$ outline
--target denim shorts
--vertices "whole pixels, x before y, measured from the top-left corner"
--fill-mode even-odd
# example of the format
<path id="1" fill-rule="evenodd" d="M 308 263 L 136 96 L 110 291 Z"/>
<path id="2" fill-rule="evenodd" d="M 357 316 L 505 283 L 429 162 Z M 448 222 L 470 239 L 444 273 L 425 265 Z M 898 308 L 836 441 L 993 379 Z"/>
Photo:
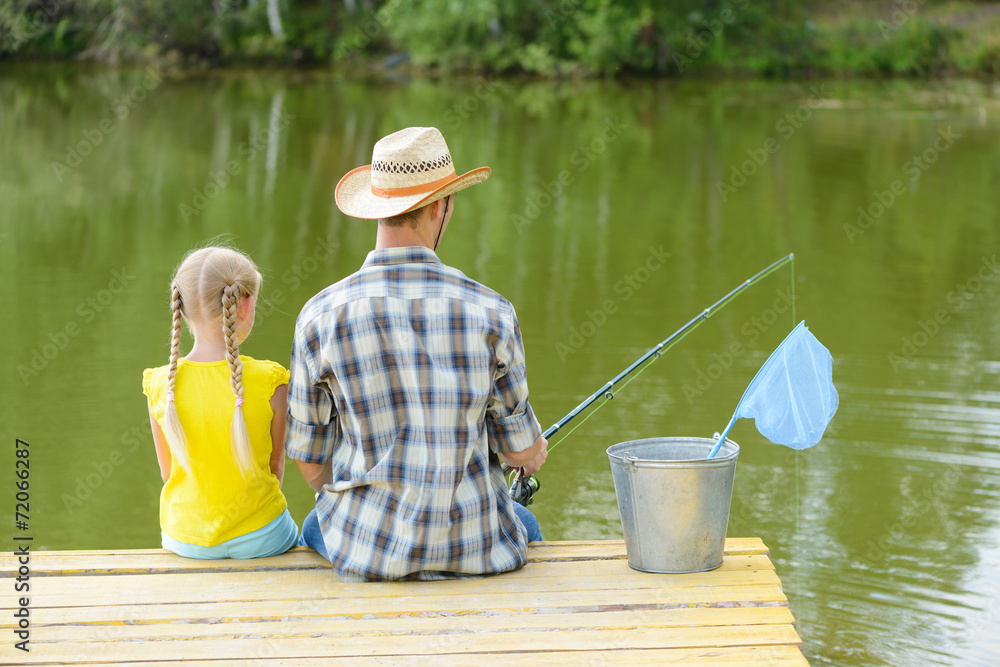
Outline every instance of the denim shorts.
<path id="1" fill-rule="evenodd" d="M 243 559 L 261 558 L 280 554 L 295 546 L 298 540 L 298 529 L 287 508 L 282 514 L 266 525 L 258 529 L 213 546 L 201 546 L 178 541 L 161 531 L 162 547 L 184 557 L 199 559 L 222 559 L 226 558 Z"/>

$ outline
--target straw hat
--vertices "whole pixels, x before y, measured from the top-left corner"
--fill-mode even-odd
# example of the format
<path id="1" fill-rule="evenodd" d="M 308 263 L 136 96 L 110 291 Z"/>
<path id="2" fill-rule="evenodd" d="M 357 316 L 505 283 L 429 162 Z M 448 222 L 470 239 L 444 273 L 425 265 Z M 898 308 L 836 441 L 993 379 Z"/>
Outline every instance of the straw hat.
<path id="1" fill-rule="evenodd" d="M 479 167 L 457 177 L 448 147 L 440 131 L 432 127 L 410 127 L 386 136 L 375 144 L 371 164 L 354 169 L 346 174 L 336 186 L 335 197 L 339 209 L 349 216 L 365 219 L 375 219 L 391 217 L 426 205 L 486 180 L 492 170 L 488 167 Z"/>

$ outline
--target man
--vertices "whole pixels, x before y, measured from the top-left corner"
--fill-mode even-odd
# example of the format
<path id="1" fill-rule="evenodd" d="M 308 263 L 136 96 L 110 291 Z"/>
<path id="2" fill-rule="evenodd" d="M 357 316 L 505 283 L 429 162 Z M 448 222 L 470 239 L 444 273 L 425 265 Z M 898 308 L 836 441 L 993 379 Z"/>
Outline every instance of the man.
<path id="1" fill-rule="evenodd" d="M 317 494 L 316 509 L 304 520 L 302 541 L 329 559 L 343 582 L 412 578 L 433 579 L 510 571 L 525 565 L 527 541 L 542 539 L 533 515 L 508 497 L 499 459 L 532 475 L 544 464 L 548 448 L 528 401 L 523 345 L 514 310 L 505 298 L 442 263 L 434 253 L 452 216 L 456 192 L 486 180 L 491 170 L 483 166 L 457 177 L 445 139 L 436 128 L 407 128 L 383 138 L 374 147 L 372 164 L 352 170 L 336 185 L 337 206 L 348 216 L 379 220 L 375 247 L 358 271 L 319 293 L 304 306 L 297 321 L 292 353 L 286 450 Z"/>

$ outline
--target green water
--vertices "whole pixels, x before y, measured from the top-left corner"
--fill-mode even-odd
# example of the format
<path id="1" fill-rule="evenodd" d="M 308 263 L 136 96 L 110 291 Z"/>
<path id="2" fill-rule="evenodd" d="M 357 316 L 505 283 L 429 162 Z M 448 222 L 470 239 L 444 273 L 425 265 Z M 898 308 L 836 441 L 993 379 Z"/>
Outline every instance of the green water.
<path id="1" fill-rule="evenodd" d="M 436 125 L 445 132 L 460 171 L 490 164 L 492 179 L 461 194 L 440 251 L 443 260 L 504 294 L 515 304 L 524 336 L 533 406 L 547 426 L 650 347 L 766 264 L 794 251 L 796 311 L 833 353 L 841 407 L 821 445 L 798 454 L 766 442 L 747 421 L 731 434 L 741 447 L 728 535 L 761 537 L 770 547 L 810 660 L 817 665 L 996 664 L 1000 657 L 1000 308 L 1000 266 L 991 264 L 1000 247 L 1000 104 L 997 87 L 976 82 L 856 84 L 694 83 L 353 83 L 297 73 L 239 74 L 187 78 L 75 68 L 9 66 L 0 73 L 0 254 L 3 372 L 0 394 L 4 479 L 12 479 L 14 438 L 31 442 L 31 532 L 38 550 L 158 547 L 158 473 L 140 386 L 141 369 L 166 363 L 169 335 L 167 280 L 186 249 L 222 234 L 253 254 L 265 273 L 264 303 L 244 353 L 287 363 L 295 315 L 307 298 L 358 267 L 374 242 L 374 225 L 342 217 L 334 204 L 333 188 L 344 171 L 367 162 L 375 139 L 407 125 Z M 793 325 L 786 304 L 791 279 L 784 269 L 748 291 L 676 347 L 551 453 L 534 507 L 547 539 L 596 539 L 622 536 L 605 448 L 623 440 L 653 436 L 708 435 L 722 429 L 755 370 Z M 283 486 L 297 522 L 307 513 L 313 495 L 292 467 Z M 0 510 L 4 526 L 13 526 L 12 490 Z M 860 206 L 874 216 L 858 223 Z"/>

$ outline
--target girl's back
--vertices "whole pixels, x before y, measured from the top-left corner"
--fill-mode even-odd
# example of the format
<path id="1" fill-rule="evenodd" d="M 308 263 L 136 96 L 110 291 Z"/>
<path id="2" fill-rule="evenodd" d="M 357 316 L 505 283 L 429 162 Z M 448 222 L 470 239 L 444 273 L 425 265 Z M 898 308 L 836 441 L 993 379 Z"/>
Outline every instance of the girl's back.
<path id="1" fill-rule="evenodd" d="M 252 330 L 261 277 L 250 258 L 230 248 L 210 247 L 189 252 L 176 271 L 171 284 L 171 311 L 172 315 L 170 364 L 143 372 L 143 391 L 147 397 L 152 430 L 164 486 L 161 493 L 160 514 L 162 546 L 181 555 L 197 558 L 253 558 L 281 554 L 296 543 L 298 532 L 280 488 L 284 470 L 284 440 L 289 372 L 277 363 L 240 356 L 239 346 Z M 194 346 L 185 358 L 180 357 L 182 320 L 194 335 Z"/>
<path id="2" fill-rule="evenodd" d="M 261 528 L 279 515 L 287 506 L 278 481 L 269 468 L 272 455 L 271 425 L 273 416 L 270 402 L 276 388 L 288 383 L 288 371 L 277 363 L 257 360 L 241 354 L 243 365 L 244 403 L 242 407 L 258 476 L 244 479 L 232 455 L 229 431 L 234 409 L 233 395 L 230 386 L 230 371 L 227 361 L 197 362 L 179 359 L 175 384 L 175 405 L 187 438 L 190 472 L 175 462 L 171 465 L 170 476 L 161 493 L 160 520 L 162 530 L 176 539 L 189 543 L 210 546 Z M 149 399 L 154 419 L 162 420 L 169 365 L 144 371 L 143 389 Z"/>

